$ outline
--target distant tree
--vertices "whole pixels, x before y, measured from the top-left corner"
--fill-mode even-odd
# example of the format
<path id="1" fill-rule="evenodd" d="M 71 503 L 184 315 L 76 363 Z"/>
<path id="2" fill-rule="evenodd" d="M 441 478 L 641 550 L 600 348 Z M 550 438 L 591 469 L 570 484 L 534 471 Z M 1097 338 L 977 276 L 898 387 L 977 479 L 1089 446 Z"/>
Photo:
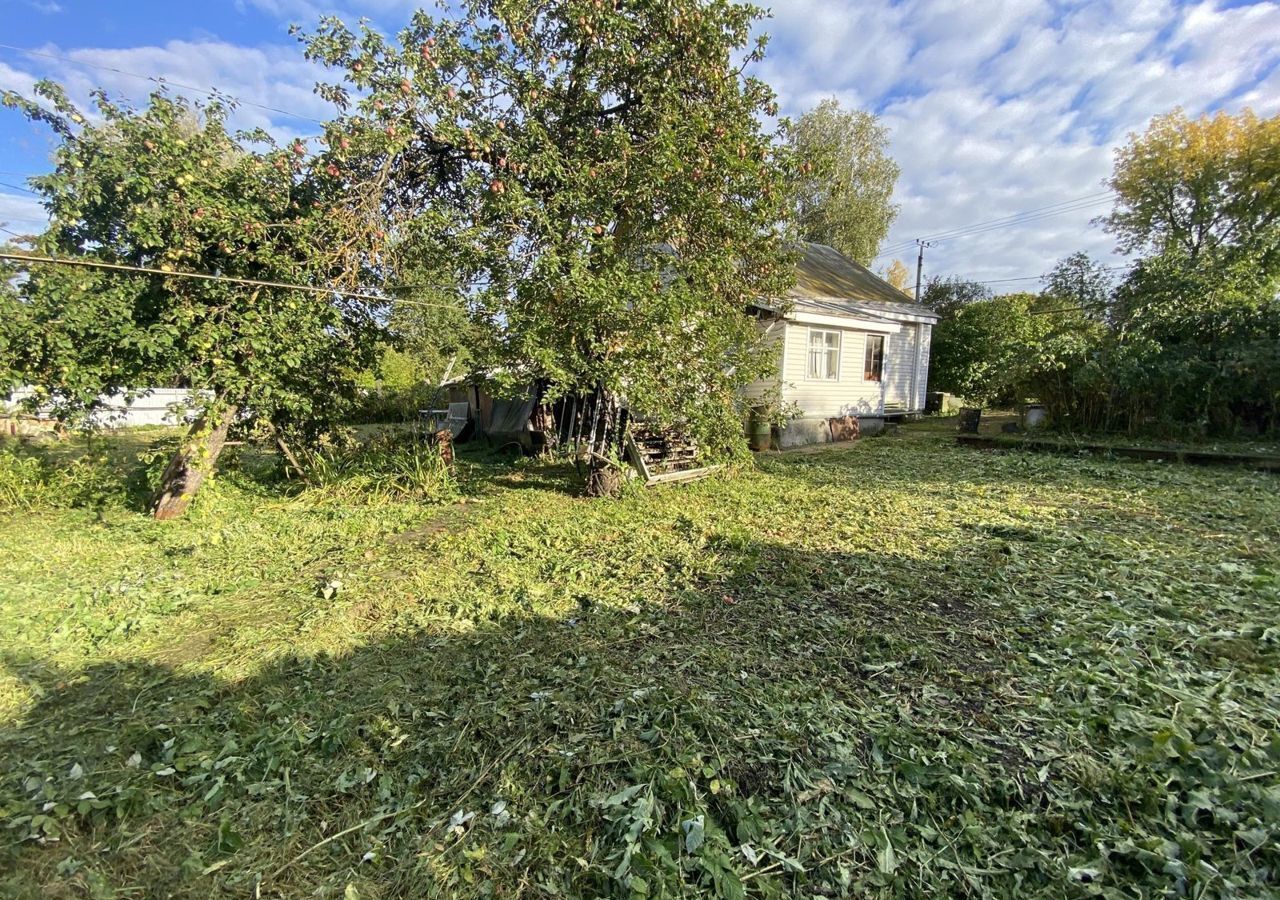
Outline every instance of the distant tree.
<path id="1" fill-rule="evenodd" d="M 345 181 L 338 163 L 313 159 L 301 143 L 280 149 L 261 131 L 239 140 L 224 128 L 228 109 L 218 102 L 199 108 L 163 93 L 154 93 L 145 109 L 134 110 L 96 94 L 97 108 L 92 118 L 75 109 L 58 86 L 43 81 L 32 99 L 5 92 L 3 102 L 52 127 L 59 140 L 53 173 L 30 180 L 43 197 L 52 224 L 35 240 L 35 251 L 70 259 L 288 283 L 361 285 L 368 274 L 369 248 L 385 223 L 345 203 Z M 162 383 L 191 387 L 201 413 L 158 484 L 152 507 L 157 519 L 181 515 L 215 464 L 233 422 L 308 438 L 329 427 L 355 389 L 354 372 L 370 362 L 385 304 L 254 285 L 32 264 L 20 289 L 29 325 L 14 352 L 21 374 L 67 417 L 95 406 L 99 396 Z"/>
<path id="2" fill-rule="evenodd" d="M 869 265 L 897 215 L 898 207 L 891 199 L 901 169 L 888 155 L 889 133 L 873 113 L 843 110 L 833 97 L 802 116 L 793 126 L 789 140 L 799 162 L 791 186 L 796 220 L 803 238 L 831 246 L 864 265 Z"/>
<path id="3" fill-rule="evenodd" d="M 1042 293 L 1056 301 L 1059 306 L 1076 306 L 1091 318 L 1104 319 L 1114 290 L 1114 280 L 1106 267 L 1095 261 L 1086 252 L 1080 251 L 1061 259 L 1044 279 Z"/>
<path id="4" fill-rule="evenodd" d="M 1121 251 L 1143 253 L 1176 250 L 1195 263 L 1202 254 L 1226 248 L 1241 248 L 1257 257 L 1249 248 L 1268 245 L 1264 236 L 1280 219 L 1280 116 L 1262 119 L 1248 109 L 1235 116 L 1222 112 L 1192 120 L 1179 109 L 1154 119 L 1143 134 L 1131 134 L 1127 143 L 1116 151 L 1114 173 L 1108 185 L 1118 194 L 1115 210 L 1103 220 L 1108 230 L 1118 237 Z M 1275 264 L 1269 255 L 1260 261 L 1266 268 Z"/>
<path id="5" fill-rule="evenodd" d="M 741 425 L 731 412 L 738 387 L 764 372 L 769 359 L 747 310 L 757 298 L 782 296 L 794 275 L 786 230 L 785 158 L 760 123 L 777 108 L 768 85 L 743 74 L 743 59 L 759 59 L 765 46 L 752 37 L 760 10 L 740 3 L 673 0 L 659 4 L 465 0 L 447 17 L 418 11 L 394 41 L 364 25 L 357 32 L 331 17 L 306 39 L 307 55 L 341 72 L 342 82 L 321 89 L 345 111 L 335 125 L 351 145 L 331 152 L 334 162 L 385 175 L 377 201 L 406 253 L 414 253 L 425 267 L 456 271 L 478 330 L 473 359 L 511 391 L 533 379 L 547 379 L 558 394 L 602 389 L 656 420 L 684 423 L 713 447 L 741 444 Z"/>
<path id="6" fill-rule="evenodd" d="M 901 260 L 895 259 L 891 263 L 887 268 L 885 272 L 885 280 L 894 287 L 905 292 L 907 289 L 908 280 L 910 276 L 908 268 Z"/>
<path id="7" fill-rule="evenodd" d="M 963 307 L 971 303 L 988 299 L 992 296 L 990 289 L 982 283 L 961 278 L 957 276 L 933 276 L 926 280 L 922 290 L 921 302 L 932 308 L 944 317 L 950 316 Z"/>

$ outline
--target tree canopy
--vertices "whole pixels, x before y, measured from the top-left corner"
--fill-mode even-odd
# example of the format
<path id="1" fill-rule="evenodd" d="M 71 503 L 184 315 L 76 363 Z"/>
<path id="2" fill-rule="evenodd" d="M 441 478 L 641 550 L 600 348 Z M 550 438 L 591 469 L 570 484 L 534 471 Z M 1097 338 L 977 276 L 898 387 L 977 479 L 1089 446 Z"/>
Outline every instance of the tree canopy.
<path id="1" fill-rule="evenodd" d="M 1077 251 L 1059 261 L 1044 279 L 1043 293 L 1065 305 L 1072 305 L 1097 318 L 1104 317 L 1114 291 L 1114 279 L 1107 267 L 1094 260 L 1085 251 Z"/>
<path id="2" fill-rule="evenodd" d="M 785 159 L 761 121 L 776 110 L 772 90 L 742 70 L 764 51 L 751 32 L 761 10 L 745 4 L 683 0 L 662 4 L 539 3 L 474 0 L 462 4 L 455 18 L 418 13 L 393 40 L 364 25 L 354 30 L 332 17 L 305 38 L 307 54 L 340 73 L 340 81 L 322 89 L 344 112 L 330 127 L 328 159 L 376 188 L 378 204 L 396 235 L 391 258 L 411 257 L 454 272 L 477 328 L 474 361 L 511 386 L 545 378 L 560 392 L 602 389 L 626 396 L 635 410 L 666 420 L 682 419 L 724 441 L 737 426 L 730 414 L 736 387 L 755 377 L 766 360 L 747 307 L 757 298 L 782 296 L 793 273 L 787 252 Z"/>
<path id="3" fill-rule="evenodd" d="M 373 261 L 366 250 L 382 225 L 346 204 L 340 170 L 311 156 L 302 143 L 278 148 L 264 132 L 235 136 L 226 129 L 227 106 L 217 102 L 198 107 L 162 92 L 153 94 L 145 108 L 137 111 L 97 95 L 93 119 L 74 107 L 56 84 L 38 84 L 36 100 L 6 92 L 3 102 L 50 126 L 60 140 L 51 174 L 30 180 L 43 197 L 51 225 L 33 244 L 37 254 L 155 270 L 152 274 L 33 264 L 20 287 L 26 323 L 9 348 L 23 377 L 66 416 L 92 408 L 101 396 L 159 384 L 189 387 L 203 414 L 197 431 L 223 434 L 231 419 L 309 438 L 340 414 L 355 386 L 351 373 L 369 360 L 385 304 L 334 295 L 163 274 L 191 271 L 225 278 L 311 285 L 362 285 Z M 207 456 L 202 472 L 217 458 L 202 438 L 184 448 L 176 479 L 189 485 L 168 509 L 179 513 L 203 477 L 192 468 L 195 455 Z"/>
<path id="4" fill-rule="evenodd" d="M 924 281 L 921 301 L 945 317 L 952 314 L 965 305 L 973 302 L 990 298 L 993 294 L 986 285 L 957 276 L 942 276 L 934 275 Z"/>
<path id="5" fill-rule="evenodd" d="M 831 246 L 864 265 L 870 265 L 895 218 L 899 207 L 891 199 L 901 169 L 888 154 L 889 132 L 872 113 L 843 109 L 833 97 L 802 116 L 793 126 L 788 139 L 798 161 L 790 186 L 796 219 L 802 238 Z"/>
<path id="6" fill-rule="evenodd" d="M 1280 115 L 1264 119 L 1247 109 L 1235 116 L 1223 112 L 1191 120 L 1180 108 L 1154 119 L 1143 134 L 1131 134 L 1126 144 L 1116 151 L 1114 172 L 1109 184 L 1118 197 L 1114 211 L 1103 222 L 1118 237 L 1121 251 L 1141 253 L 1178 251 L 1194 262 L 1203 254 L 1230 248 L 1252 248 L 1272 243 L 1264 236 L 1280 222 Z"/>

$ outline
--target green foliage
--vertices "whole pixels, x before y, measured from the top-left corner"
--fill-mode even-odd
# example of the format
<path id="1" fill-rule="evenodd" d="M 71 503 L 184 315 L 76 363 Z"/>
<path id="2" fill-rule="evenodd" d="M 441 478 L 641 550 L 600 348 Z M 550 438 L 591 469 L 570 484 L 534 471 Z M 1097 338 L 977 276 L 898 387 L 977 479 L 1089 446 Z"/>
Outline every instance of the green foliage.
<path id="1" fill-rule="evenodd" d="M 899 211 L 891 198 L 901 169 L 888 155 L 889 131 L 872 112 L 841 109 L 838 101 L 830 97 L 802 116 L 790 129 L 789 142 L 798 164 L 790 183 L 795 216 L 802 238 L 831 246 L 867 267 L 871 262 Z M 889 279 L 899 289 L 903 285 Z"/>
<path id="2" fill-rule="evenodd" d="M 306 39 L 307 55 L 340 73 L 342 82 L 321 89 L 346 111 L 332 126 L 328 159 L 368 185 L 395 238 L 388 264 L 406 284 L 423 272 L 459 285 L 476 332 L 471 361 L 510 391 L 544 378 L 559 392 L 588 393 L 602 385 L 654 420 L 685 422 L 710 443 L 730 435 L 734 391 L 763 372 L 769 360 L 746 308 L 760 296 L 782 296 L 793 273 L 786 252 L 784 171 L 787 158 L 760 123 L 775 108 L 772 90 L 741 70 L 742 59 L 759 59 L 764 45 L 752 46 L 752 31 L 761 11 L 740 3 L 677 0 L 659 5 L 473 0 L 446 18 L 419 11 L 393 41 L 364 24 L 357 32 L 331 17 Z"/>
<path id="3" fill-rule="evenodd" d="M 419 420 L 419 410 L 431 408 L 439 392 L 439 377 L 417 352 L 385 345 L 374 369 L 363 374 L 360 379 L 361 395 L 348 420 L 354 424 L 411 422 Z"/>
<path id="4" fill-rule="evenodd" d="M 9 838 L 0 849 L 0 893 L 15 897 L 122 892 L 172 896 L 497 896 L 523 884 L 551 896 L 612 896 L 1272 896 L 1280 886 L 1276 604 L 1280 599 L 1280 497 L 1274 477 L 1241 471 L 962 450 L 946 435 L 908 426 L 901 435 L 837 451 L 769 459 L 755 472 L 593 504 L 564 491 L 569 468 L 462 462 L 459 489 L 470 503 L 366 503 L 362 493 L 298 494 L 231 470 L 188 520 L 160 525 L 129 511 L 45 510 L 0 524 L 0 637 L 7 648 L 0 683 L 0 811 Z"/>
<path id="5" fill-rule="evenodd" d="M 218 102 L 192 108 L 185 100 L 156 92 L 141 111 L 119 105 L 98 94 L 91 118 L 73 107 L 59 87 L 43 81 L 32 100 L 6 91 L 2 102 L 51 127 L 59 139 L 53 173 L 30 180 L 50 211 L 51 227 L 35 241 L 37 252 L 135 266 L 293 283 L 320 284 L 360 277 L 372 239 L 367 217 L 345 202 L 344 184 L 333 169 L 309 156 L 301 142 L 288 149 L 276 147 L 265 133 L 234 136 L 225 131 L 226 107 Z M 7 359 L 66 417 L 93 407 L 100 395 L 160 382 L 211 391 L 219 404 L 238 407 L 251 420 L 314 436 L 338 415 L 355 387 L 348 373 L 368 363 L 378 329 L 376 304 L 239 284 L 35 265 L 19 288 L 26 315 L 20 334 L 8 337 Z"/>
<path id="6" fill-rule="evenodd" d="M 413 432 L 407 435 L 386 431 L 367 442 L 356 443 L 346 448 L 328 448 L 307 451 L 301 459 L 308 480 L 315 489 L 304 494 L 309 499 L 352 503 L 356 497 L 366 503 L 411 501 L 432 502 L 450 499 L 456 495 L 453 475 L 436 448 L 428 446 L 423 435 Z"/>
<path id="7" fill-rule="evenodd" d="M 1234 259 L 1215 266 L 1204 253 L 1194 262 L 1181 254 L 1171 253 L 1142 261 L 1120 289 L 1117 302 L 1120 311 L 1114 349 L 1114 377 L 1135 415 L 1154 420 L 1169 430 L 1194 433 L 1228 434 L 1243 428 L 1257 433 L 1280 428 L 1280 269 L 1268 273 L 1259 257 L 1234 255 Z"/>
<path id="8" fill-rule="evenodd" d="M 932 308 L 944 317 L 952 315 L 964 305 L 980 300 L 990 299 L 992 291 L 984 284 L 964 279 L 957 276 L 932 276 L 925 281 L 922 291 L 922 302 Z"/>
<path id="9" fill-rule="evenodd" d="M 1104 320 L 1114 292 L 1113 279 L 1106 267 L 1091 258 L 1086 252 L 1079 251 L 1060 260 L 1045 278 L 1042 292 L 1045 297 L 1057 301 L 1059 306 L 1080 311 L 1093 319 Z"/>
<path id="10" fill-rule="evenodd" d="M 1258 260 L 1260 248 L 1266 251 L 1260 260 L 1267 269 L 1280 264 L 1273 238 L 1267 236 L 1280 221 L 1280 116 L 1260 118 L 1248 108 L 1235 116 L 1221 111 L 1190 120 L 1180 108 L 1152 120 L 1144 134 L 1131 134 L 1126 145 L 1118 149 L 1110 186 L 1118 195 L 1117 207 L 1106 220 L 1107 228 L 1119 238 L 1122 250 L 1160 255 L 1172 252 L 1195 263 L 1202 253 L 1220 257 L 1239 249 Z"/>
<path id="11" fill-rule="evenodd" d="M 11 513 L 40 510 L 84 508 L 101 509 L 105 507 L 126 508 L 133 497 L 130 488 L 130 470 L 106 455 L 100 443 L 54 456 L 0 441 L 0 511 Z"/>
<path id="12" fill-rule="evenodd" d="M 956 393 L 968 400 L 986 405 L 995 405 L 1021 401 L 1026 382 L 1025 377 L 1029 365 L 1028 350 L 1038 351 L 1037 341 L 1049 323 L 1047 318 L 1032 313 L 1038 301 L 1035 295 L 1023 293 L 970 301 L 956 307 L 934 327 L 931 356 L 930 383 L 932 389 Z"/>

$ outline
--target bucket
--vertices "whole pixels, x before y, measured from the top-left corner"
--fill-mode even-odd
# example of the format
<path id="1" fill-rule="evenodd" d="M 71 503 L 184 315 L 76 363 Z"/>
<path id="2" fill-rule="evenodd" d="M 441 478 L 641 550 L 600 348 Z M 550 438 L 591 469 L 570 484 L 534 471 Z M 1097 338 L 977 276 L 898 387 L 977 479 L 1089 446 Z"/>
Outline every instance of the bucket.
<path id="1" fill-rule="evenodd" d="M 978 434 L 981 416 L 981 408 L 963 407 L 959 411 L 959 423 L 958 427 L 960 432 L 967 433 Z"/>
<path id="2" fill-rule="evenodd" d="M 1041 404 L 1028 404 L 1025 408 L 1023 418 L 1023 424 L 1025 429 L 1032 430 L 1041 426 L 1047 422 L 1048 416 L 1047 408 Z"/>
<path id="3" fill-rule="evenodd" d="M 748 439 L 751 450 L 756 451 L 766 451 L 772 449 L 772 428 L 762 409 L 757 408 L 751 410 L 748 422 Z"/>

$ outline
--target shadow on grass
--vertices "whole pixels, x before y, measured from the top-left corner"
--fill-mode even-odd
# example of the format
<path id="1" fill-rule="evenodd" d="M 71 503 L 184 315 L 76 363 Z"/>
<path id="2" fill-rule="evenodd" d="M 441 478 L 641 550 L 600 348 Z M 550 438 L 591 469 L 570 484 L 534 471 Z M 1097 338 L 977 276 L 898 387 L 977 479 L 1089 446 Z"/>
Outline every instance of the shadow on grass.
<path id="1" fill-rule="evenodd" d="M 139 888 L 146 896 L 341 896 L 350 883 L 361 897 L 549 894 L 626 897 L 643 885 L 660 892 L 734 895 L 733 883 L 765 896 L 895 881 L 876 861 L 878 814 L 868 798 L 905 771 L 935 792 L 931 806 L 959 814 L 973 798 L 947 780 L 973 766 L 1004 772 L 994 800 L 1008 813 L 1037 802 L 1016 788 L 1020 769 L 990 701 L 1007 651 L 981 601 L 947 593 L 944 562 L 887 561 L 941 588 L 905 606 L 890 592 L 884 558 L 806 553 L 775 545 L 731 541 L 707 548 L 729 560 L 724 577 L 649 607 L 584 606 L 576 618 L 514 617 L 464 633 L 385 637 L 343 657 L 288 658 L 239 683 L 150 664 L 98 665 L 74 672 L 10 660 L 41 697 L 20 723 L 0 733 L 3 807 L 9 836 L 0 887 L 15 896 L 67 896 Z M 905 750 L 914 741 L 949 749 L 951 764 L 921 767 Z M 905 711 L 923 701 L 929 709 L 927 726 Z"/>

